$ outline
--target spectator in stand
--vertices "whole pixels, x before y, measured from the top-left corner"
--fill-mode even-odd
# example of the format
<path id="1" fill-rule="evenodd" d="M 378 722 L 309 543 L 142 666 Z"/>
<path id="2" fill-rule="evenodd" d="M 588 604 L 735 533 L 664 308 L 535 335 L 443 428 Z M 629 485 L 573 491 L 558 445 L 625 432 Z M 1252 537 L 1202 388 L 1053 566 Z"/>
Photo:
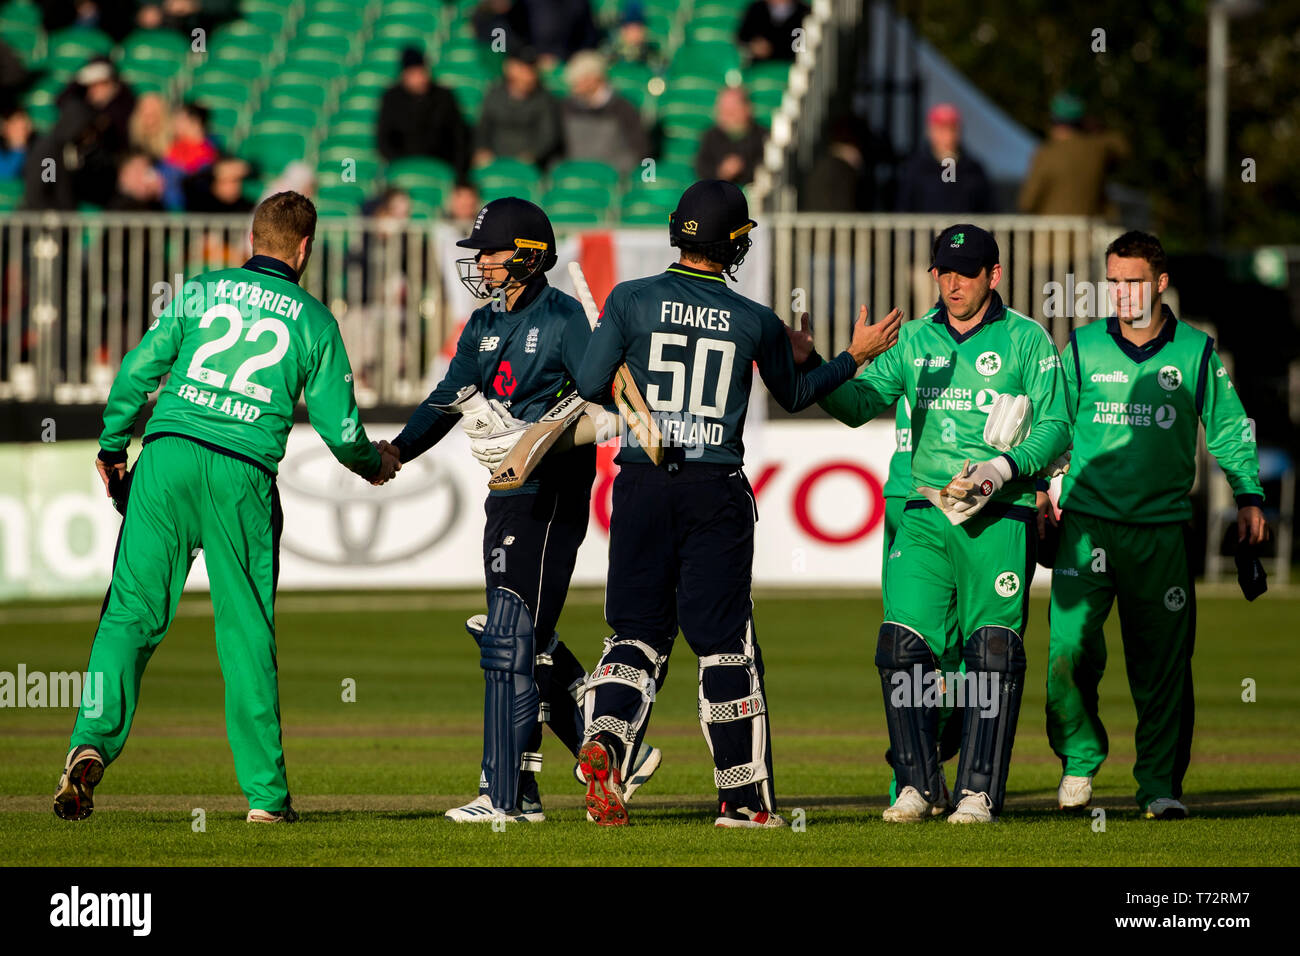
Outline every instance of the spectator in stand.
<path id="1" fill-rule="evenodd" d="M 564 134 L 567 159 L 599 161 L 615 167 L 624 175 L 637 166 L 648 154 L 647 138 L 636 107 L 613 90 L 607 80 L 605 58 L 595 51 L 580 51 L 571 58 L 565 69 L 565 78 L 570 94 L 563 104 Z"/>
<path id="2" fill-rule="evenodd" d="M 822 212 L 859 212 L 869 208 L 864 195 L 866 165 L 857 127 L 852 118 L 845 116 L 833 121 L 829 130 L 827 147 L 814 162 L 800 197 L 799 207 L 801 211 Z"/>
<path id="3" fill-rule="evenodd" d="M 155 161 L 161 160 L 173 141 L 172 119 L 165 98 L 159 93 L 150 92 L 140 95 L 128 123 L 130 148 L 146 153 Z"/>
<path id="4" fill-rule="evenodd" d="M 811 10 L 806 4 L 792 0 L 756 0 L 747 9 L 738 30 L 737 37 L 741 45 L 745 47 L 754 61 L 794 61 L 796 53 L 796 30 L 801 28 L 802 21 Z"/>
<path id="5" fill-rule="evenodd" d="M 310 199 L 315 199 L 318 185 L 313 168 L 304 161 L 296 160 L 289 163 L 280 174 L 265 184 L 259 202 L 279 192 L 290 191 L 298 192 Z"/>
<path id="6" fill-rule="evenodd" d="M 433 81 L 422 51 L 414 47 L 403 49 L 398 83 L 384 93 L 379 113 L 377 133 L 378 151 L 389 161 L 412 156 L 441 158 L 462 174 L 468 165 L 469 132 L 453 92 Z"/>
<path id="7" fill-rule="evenodd" d="M 0 180 L 14 180 L 22 178 L 25 160 L 36 137 L 30 118 L 22 107 L 12 107 L 0 117 Z"/>
<path id="8" fill-rule="evenodd" d="M 961 116 L 956 107 L 946 102 L 932 106 L 927 117 L 927 144 L 902 165 L 896 205 L 897 211 L 921 213 L 987 213 L 992 211 L 992 197 L 990 184 L 981 163 L 961 150 Z"/>
<path id="9" fill-rule="evenodd" d="M 199 104 L 187 103 L 178 109 L 174 122 L 174 137 L 164 155 L 165 163 L 177 169 L 185 175 L 193 175 L 215 162 L 219 152 L 208 131 L 208 110 Z"/>
<path id="10" fill-rule="evenodd" d="M 140 29 L 167 29 L 187 34 L 196 28 L 210 30 L 219 23 L 233 18 L 237 13 L 239 0 L 145 0 L 140 4 L 135 23 Z M 118 0 L 114 5 L 125 7 L 129 5 Z"/>
<path id="11" fill-rule="evenodd" d="M 562 149 L 562 123 L 559 102 L 541 86 L 536 54 L 526 48 L 509 53 L 505 59 L 503 80 L 492 87 L 484 98 L 477 132 L 474 165 L 483 165 L 498 157 L 508 157 L 545 166 Z"/>
<path id="12" fill-rule="evenodd" d="M 475 34 L 482 43 L 489 44 L 504 42 L 506 50 L 530 45 L 531 41 L 528 8 L 519 0 L 483 0 L 474 11 L 472 18 Z"/>
<path id="13" fill-rule="evenodd" d="M 464 232 L 468 232 L 468 228 L 473 222 L 483 204 L 481 195 L 478 189 L 474 184 L 467 182 L 458 182 L 454 187 L 447 200 L 445 212 L 447 217 L 459 226 L 465 226 Z"/>
<path id="14" fill-rule="evenodd" d="M 646 66 L 658 73 L 664 67 L 664 59 L 660 46 L 649 36 L 645 16 L 640 3 L 633 2 L 626 6 L 609 45 L 608 54 L 611 63 L 632 63 Z"/>
<path id="15" fill-rule="evenodd" d="M 549 70 L 559 63 L 567 61 L 575 52 L 598 47 L 601 37 L 593 18 L 590 0 L 521 0 L 528 11 L 530 44 L 537 51 L 539 67 Z"/>
<path id="16" fill-rule="evenodd" d="M 191 103 L 182 106 L 177 112 L 173 123 L 174 135 L 164 154 L 159 170 L 165 180 L 164 203 L 169 210 L 179 210 L 185 208 L 183 181 L 211 165 L 220 154 L 207 129 L 208 111 L 200 105 Z"/>
<path id="17" fill-rule="evenodd" d="M 1027 178 L 1021 188 L 1018 205 L 1022 212 L 1043 215 L 1067 215 L 1100 216 L 1108 212 L 1104 191 L 1106 177 L 1114 165 L 1131 155 L 1129 144 L 1123 135 L 1114 131 L 1089 132 L 1084 129 L 1085 108 L 1082 100 L 1067 92 L 1060 92 L 1053 98 L 1050 108 L 1051 125 L 1047 140 L 1034 155 Z"/>
<path id="18" fill-rule="evenodd" d="M 715 125 L 708 129 L 702 137 L 695 164 L 697 176 L 702 179 L 723 179 L 743 186 L 752 181 L 756 169 L 761 161 L 766 131 L 754 121 L 752 107 L 744 88 L 736 86 L 724 88 L 719 94 L 715 106 Z"/>
<path id="19" fill-rule="evenodd" d="M 116 191 L 105 206 L 106 211 L 131 212 L 158 212 L 164 210 L 162 199 L 164 185 L 162 177 L 154 166 L 151 157 L 143 151 L 131 150 L 122 161 L 116 180 Z"/>
<path id="20" fill-rule="evenodd" d="M 219 156 L 212 165 L 184 181 L 183 188 L 185 207 L 188 211 L 203 213 L 243 213 L 252 211 L 255 204 L 243 195 L 244 183 L 251 171 L 247 162 L 235 156 Z"/>
<path id="21" fill-rule="evenodd" d="M 26 169 L 25 204 L 27 208 L 71 210 L 81 203 L 103 206 L 113 195 L 120 159 L 129 146 L 129 125 L 135 102 L 134 93 L 120 81 L 111 61 L 103 57 L 90 60 L 74 74 L 74 79 L 58 97 L 59 115 L 52 129 L 32 146 L 32 155 L 42 157 L 42 162 L 28 162 Z M 53 159 L 56 173 L 51 182 L 44 174 L 44 159 Z"/>

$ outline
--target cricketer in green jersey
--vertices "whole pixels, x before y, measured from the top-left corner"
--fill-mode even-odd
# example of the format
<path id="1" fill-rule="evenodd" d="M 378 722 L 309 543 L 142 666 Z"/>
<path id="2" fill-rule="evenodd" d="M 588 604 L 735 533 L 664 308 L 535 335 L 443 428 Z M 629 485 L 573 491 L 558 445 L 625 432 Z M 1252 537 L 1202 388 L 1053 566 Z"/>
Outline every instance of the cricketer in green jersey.
<path id="1" fill-rule="evenodd" d="M 1025 672 L 1024 637 L 1038 534 L 1034 476 L 1055 461 L 1069 445 L 1064 381 L 1058 353 L 1042 326 L 1004 306 L 995 290 L 1001 276 L 996 242 L 986 231 L 964 224 L 946 228 L 934 241 L 932 269 L 942 300 L 925 318 L 904 325 L 896 347 L 819 403 L 836 418 L 855 427 L 882 413 L 902 396 L 911 405 L 912 483 L 884 573 L 884 611 L 875 660 L 881 675 L 894 769 L 901 789 L 885 820 L 912 823 L 942 812 L 937 730 L 940 707 L 945 703 L 965 704 L 956 790 L 960 800 L 950 822 L 989 822 L 1000 812 Z M 1000 395 L 1028 397 L 1028 435 L 1002 453 L 984 438 L 989 415 Z M 942 672 L 953 640 L 960 640 L 965 674 Z M 958 628 L 950 635 L 946 620 L 955 612 Z"/>
<path id="2" fill-rule="evenodd" d="M 1098 686 L 1107 660 L 1103 629 L 1113 603 L 1118 603 L 1127 674 L 1137 713 L 1135 775 L 1138 804 L 1149 818 L 1183 818 L 1188 812 L 1180 800 L 1189 759 L 1194 713 L 1191 667 L 1195 627 L 1195 599 L 1187 535 L 1192 509 L 1188 496 L 1195 477 L 1199 425 L 1204 424 L 1208 448 L 1223 468 L 1239 505 L 1238 539 L 1252 546 L 1267 540 L 1253 420 L 1248 417 L 1209 336 L 1177 320 L 1160 298 L 1168 283 L 1164 253 L 1156 237 L 1134 231 L 1118 237 L 1107 250 L 1106 265 L 1116 315 L 1076 329 L 1062 353 L 1074 439 L 1072 466 L 1062 483 L 1060 544 L 1052 583 L 1047 704 L 1047 735 L 1064 768 L 1057 801 L 1063 809 L 1087 806 L 1093 778 L 1108 754 L 1108 737 L 1099 715 Z"/>
<path id="3" fill-rule="evenodd" d="M 210 582 L 217 648 L 224 678 L 227 729 L 237 777 L 248 800 L 250 823 L 294 820 L 282 751 L 273 614 L 281 517 L 275 479 L 298 398 L 305 395 L 310 422 L 339 461 L 376 485 L 390 479 L 398 466 L 395 456 L 382 456 L 368 441 L 357 412 L 348 357 L 332 313 L 297 285 L 311 251 L 317 215 L 309 199 L 287 191 L 268 198 L 254 212 L 251 235 L 252 258 L 241 267 L 203 274 L 187 282 L 123 361 L 106 404 L 97 468 L 124 515 L 111 581 L 92 646 L 87 672 L 103 674 L 105 698 L 100 716 L 79 711 L 53 809 L 61 819 L 85 819 L 93 810 L 93 788 L 125 745 L 136 708 L 144 668 L 169 628 L 195 553 L 201 548 Z M 122 501 L 128 443 L 140 413 L 163 377 L 167 378 L 144 433 L 144 446 L 130 476 L 130 497 Z"/>

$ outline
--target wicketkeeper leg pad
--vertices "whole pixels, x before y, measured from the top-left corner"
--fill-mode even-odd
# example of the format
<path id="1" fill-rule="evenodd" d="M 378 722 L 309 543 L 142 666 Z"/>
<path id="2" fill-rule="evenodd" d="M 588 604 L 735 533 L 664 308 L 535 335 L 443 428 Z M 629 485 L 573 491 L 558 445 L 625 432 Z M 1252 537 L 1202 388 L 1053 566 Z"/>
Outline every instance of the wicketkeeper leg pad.
<path id="1" fill-rule="evenodd" d="M 938 662 L 929 645 L 919 632 L 898 623 L 885 621 L 879 630 L 875 662 L 880 673 L 892 764 L 899 791 L 910 785 L 931 803 L 943 799 L 938 740 L 939 705 L 924 703 L 923 695 L 914 692 L 918 678 L 938 669 Z"/>
<path id="2" fill-rule="evenodd" d="M 534 751 L 539 712 L 539 696 L 534 677 L 535 643 L 531 614 L 520 596 L 506 588 L 497 588 L 489 594 L 487 620 L 479 640 L 481 653 L 480 663 L 485 675 L 484 744 L 483 771 L 493 806 L 505 810 L 517 807 L 520 773 L 526 753 Z"/>
<path id="3" fill-rule="evenodd" d="M 699 660 L 699 694 L 698 711 L 702 729 L 715 763 L 715 785 L 721 791 L 733 791 L 744 788 L 744 793 L 723 796 L 724 802 L 732 801 L 753 810 L 775 811 L 773 791 L 770 735 L 761 668 L 751 619 L 747 620 L 743 637 L 734 651 L 701 656 Z"/>
<path id="4" fill-rule="evenodd" d="M 601 660 L 586 681 L 584 689 L 585 741 L 603 733 L 615 739 L 622 778 L 626 780 L 630 774 L 635 756 L 643 738 L 657 690 L 662 687 L 668 657 L 642 641 L 612 635 L 607 638 Z"/>
<path id="5" fill-rule="evenodd" d="M 957 795 L 964 790 L 987 793 L 992 803 L 992 813 L 997 816 L 1002 807 L 1026 671 L 1026 658 L 1022 638 L 1015 630 L 1000 626 L 983 626 L 975 630 L 965 644 L 963 655 L 966 665 L 967 697 L 963 723 L 963 739 L 956 785 Z M 971 703 L 972 692 L 980 697 L 978 703 Z"/>

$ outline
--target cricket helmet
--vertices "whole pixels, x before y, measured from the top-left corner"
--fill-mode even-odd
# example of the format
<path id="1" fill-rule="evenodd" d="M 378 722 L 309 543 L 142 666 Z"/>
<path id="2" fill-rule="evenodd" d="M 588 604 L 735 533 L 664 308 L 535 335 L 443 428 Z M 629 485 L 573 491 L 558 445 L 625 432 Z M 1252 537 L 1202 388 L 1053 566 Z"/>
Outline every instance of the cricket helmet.
<path id="1" fill-rule="evenodd" d="M 556 242 L 552 224 L 542 209 L 533 203 L 518 197 L 502 197 L 485 204 L 477 215 L 469 236 L 457 242 L 456 246 L 479 251 L 474 257 L 457 259 L 461 284 L 476 298 L 489 298 L 496 289 L 524 283 L 552 268 L 557 263 Z M 480 259 L 481 253 L 513 250 L 513 255 L 503 263 L 506 279 L 490 278 L 482 273 Z"/>
<path id="2" fill-rule="evenodd" d="M 748 233 L 758 224 L 749 217 L 746 198 L 740 188 L 731 182 L 713 179 L 699 181 L 686 189 L 670 219 L 670 245 L 722 264 L 724 273 L 734 280 L 734 272 L 743 260 L 751 244 Z"/>

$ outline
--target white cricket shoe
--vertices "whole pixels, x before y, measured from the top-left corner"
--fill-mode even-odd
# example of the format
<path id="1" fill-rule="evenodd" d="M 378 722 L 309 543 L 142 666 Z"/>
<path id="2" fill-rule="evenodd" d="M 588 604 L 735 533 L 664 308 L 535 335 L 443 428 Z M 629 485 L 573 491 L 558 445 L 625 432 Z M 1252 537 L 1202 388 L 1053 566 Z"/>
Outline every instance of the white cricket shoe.
<path id="1" fill-rule="evenodd" d="M 943 804 L 932 804 L 914 787 L 909 785 L 904 787 L 893 804 L 883 812 L 882 817 L 885 822 L 900 823 L 918 823 L 943 812 Z"/>
<path id="2" fill-rule="evenodd" d="M 458 823 L 491 823 L 496 821 L 523 822 L 528 820 L 527 816 L 517 811 L 506 811 L 493 807 L 490 798 L 487 794 L 480 794 L 464 806 L 449 810 L 444 814 L 446 818 Z M 537 815 L 543 819 L 540 814 L 540 805 L 538 805 Z"/>
<path id="3" fill-rule="evenodd" d="M 721 807 L 721 812 L 715 822 L 715 827 L 730 828 L 778 828 L 787 826 L 787 822 L 779 815 L 773 812 L 764 810 L 755 810 L 745 807 L 732 807 L 724 802 Z"/>
<path id="4" fill-rule="evenodd" d="M 1144 813 L 1146 819 L 1168 820 L 1183 819 L 1187 817 L 1189 812 L 1187 807 L 1178 800 L 1166 797 L 1162 797 L 1151 801 L 1147 806 Z"/>
<path id="5" fill-rule="evenodd" d="M 979 823 L 993 823 L 996 819 L 992 813 L 992 802 L 987 793 L 962 790 L 963 797 L 954 811 L 948 818 L 948 822 L 956 824 Z"/>
<path id="6" fill-rule="evenodd" d="M 1061 810 L 1081 809 L 1086 807 L 1092 799 L 1092 776 L 1085 776 L 1063 775 L 1058 788 L 1058 805 Z"/>
<path id="7" fill-rule="evenodd" d="M 251 808 L 246 815 L 246 822 L 253 823 L 293 823 L 298 821 L 298 815 L 291 806 L 286 805 L 282 811 L 270 811 L 258 808 Z"/>

